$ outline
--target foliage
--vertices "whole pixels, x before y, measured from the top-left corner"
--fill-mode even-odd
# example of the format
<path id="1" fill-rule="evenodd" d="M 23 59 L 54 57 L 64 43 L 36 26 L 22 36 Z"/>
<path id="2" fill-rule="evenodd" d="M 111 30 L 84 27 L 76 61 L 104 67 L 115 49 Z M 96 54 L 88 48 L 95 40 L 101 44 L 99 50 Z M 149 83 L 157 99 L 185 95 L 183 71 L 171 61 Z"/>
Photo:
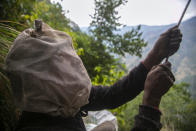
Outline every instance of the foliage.
<path id="1" fill-rule="evenodd" d="M 91 35 L 81 32 L 78 26 L 72 21 L 66 17 L 66 11 L 64 11 L 59 3 L 53 3 L 48 0 L 1 0 L 0 7 L 2 12 L 0 16 L 0 108 L 0 130 L 11 130 L 14 128 L 17 117 L 15 108 L 13 102 L 12 93 L 10 87 L 9 79 L 7 79 L 6 74 L 3 69 L 5 58 L 12 43 L 19 33 L 26 28 L 32 27 L 34 19 L 41 19 L 54 28 L 60 30 L 67 32 L 72 37 L 75 49 L 83 61 L 84 64 L 94 85 L 99 85 L 101 84 L 107 86 L 112 84 L 123 76 L 127 71 L 125 66 L 118 58 L 119 55 L 123 55 L 126 53 L 133 55 L 141 56 L 142 47 L 147 45 L 141 37 L 140 26 L 122 35 L 117 34 L 118 30 L 122 25 L 117 21 L 119 20 L 117 8 L 122 5 L 126 4 L 127 0 L 95 0 L 95 14 L 92 16 L 93 20 L 91 24 Z M 165 129 L 170 130 L 174 129 L 177 130 L 188 130 L 190 131 L 195 128 L 194 124 L 196 119 L 196 106 L 195 101 L 192 100 L 189 93 L 186 89 L 186 84 L 173 85 L 174 86 L 162 100 L 161 109 L 163 112 L 163 116 L 162 121 Z M 118 116 L 119 130 L 124 131 L 130 130 L 134 122 L 134 117 L 138 112 L 138 106 L 141 104 L 142 92 L 137 98 L 127 104 L 111 111 Z"/>
<path id="2" fill-rule="evenodd" d="M 96 37 L 97 41 L 102 42 L 103 40 L 110 41 L 112 40 L 114 36 L 114 32 L 112 31 L 116 31 L 119 26 L 121 26 L 121 25 L 118 21 L 120 17 L 117 16 L 118 13 L 119 12 L 115 9 L 128 1 L 125 0 L 95 0 L 95 11 L 94 16 L 91 16 L 92 20 L 93 19 L 91 23 L 91 32 L 92 32 L 94 37 Z"/>
<path id="3" fill-rule="evenodd" d="M 134 28 L 131 30 L 120 36 L 117 32 L 122 25 L 122 24 L 118 22 L 120 18 L 118 14 L 117 8 L 121 6 L 122 5 L 126 4 L 127 0 L 95 0 L 95 10 L 94 15 L 90 17 L 93 19 L 91 23 L 90 30 L 91 34 L 95 37 L 95 39 L 99 44 L 106 45 L 109 51 L 124 56 L 126 52 L 127 53 L 132 55 L 136 55 L 141 57 L 142 47 L 144 47 L 148 44 L 141 38 L 142 34 L 140 31 L 140 26 L 138 26 L 135 30 Z"/>
<path id="4" fill-rule="evenodd" d="M 11 12 L 7 14 L 2 13 L 1 17 L 0 32 L 1 33 L 0 38 L 0 65 L 1 63 L 0 72 L 0 78 L 1 76 L 0 83 L 0 94 L 1 102 L 0 100 L 1 111 L 0 115 L 1 119 L 0 123 L 2 129 L 13 130 L 10 128 L 14 128 L 15 122 L 17 115 L 16 110 L 14 106 L 9 82 L 4 71 L 4 64 L 5 58 L 10 48 L 12 43 L 19 33 L 26 28 L 31 27 L 35 19 L 41 19 L 47 23 L 54 28 L 60 30 L 67 32 L 73 38 L 74 46 L 78 54 L 82 59 L 92 80 L 92 83 L 96 85 L 99 84 L 107 85 L 111 84 L 124 74 L 125 69 L 124 65 L 118 62 L 118 59 L 114 58 L 107 50 L 106 46 L 102 45 L 95 41 L 93 37 L 86 34 L 80 31 L 75 23 L 65 17 L 64 11 L 62 9 L 61 5 L 57 3 L 52 3 L 48 0 L 44 0 L 37 2 L 33 1 L 29 1 L 29 3 L 25 1 L 21 1 L 18 3 L 15 0 L 10 3 L 6 3 L 6 0 L 2 3 L 4 7 L 8 8 L 4 9 L 6 13 L 10 10 L 14 11 L 17 15 L 13 17 L 11 16 Z M 20 6 L 16 6 L 17 8 L 14 6 L 18 4 L 22 5 Z M 31 4 L 31 8 L 27 7 Z M 11 4 L 7 7 L 6 4 Z M 25 8 L 29 8 L 26 11 Z"/>
<path id="5" fill-rule="evenodd" d="M 134 119 L 135 115 L 139 114 L 138 113 L 139 105 L 143 103 L 141 103 L 142 101 L 143 92 L 139 95 L 133 100 L 128 103 L 126 108 L 120 112 L 120 116 L 119 114 L 120 120 L 124 120 L 120 122 L 119 123 L 119 131 L 129 131 L 133 128 L 134 124 Z"/>
<path id="6" fill-rule="evenodd" d="M 23 22 L 21 18 L 21 15 L 24 14 L 29 14 L 33 9 L 32 3 L 33 4 L 34 4 L 36 0 L 1 0 L 0 6 L 1 12 L 0 19 L 3 20 L 8 20 Z M 7 13 L 10 12 L 12 13 Z"/>
<path id="7" fill-rule="evenodd" d="M 162 115 L 161 121 L 163 125 L 162 131 L 194 131 L 196 128 L 195 124 L 196 116 L 196 107 L 195 100 L 191 98 L 190 93 L 187 88 L 189 87 L 189 85 L 185 83 L 181 83 L 173 86 L 166 95 L 163 98 L 162 97 L 160 111 L 161 109 Z M 125 119 L 123 123 L 119 123 L 119 131 L 130 131 L 130 130 L 134 125 L 134 116 L 139 113 L 138 112 L 138 108 L 142 101 L 142 99 L 143 93 L 142 93 L 138 96 L 132 101 L 128 103 L 126 108 L 125 109 L 121 111 L 121 119 Z"/>
<path id="8" fill-rule="evenodd" d="M 9 81 L 0 71 L 0 107 L 1 105 L 0 112 L 0 130 L 3 131 L 9 131 L 14 129 L 15 127 L 16 122 L 17 118 L 16 113 L 16 109 L 14 105 L 13 104 L 13 100 L 12 93 L 10 89 Z"/>
<path id="9" fill-rule="evenodd" d="M 27 15 L 31 15 L 31 12 L 34 8 L 34 4 L 36 0 L 1 0 L 0 7 L 1 13 L 0 18 L 0 22 L 8 23 L 6 24 L 9 25 L 16 28 L 16 29 L 20 31 L 24 30 L 24 26 L 29 27 L 25 25 L 27 25 L 27 22 L 24 16 L 24 14 Z"/>
<path id="10" fill-rule="evenodd" d="M 41 19 L 46 23 L 50 25 L 52 27 L 59 30 L 71 29 L 70 24 L 69 26 L 70 20 L 65 16 L 67 12 L 63 11 L 62 6 L 58 3 L 52 3 L 48 0 L 43 0 L 43 1 L 35 3 L 34 9 L 31 14 L 32 14 L 31 16 L 27 15 L 25 15 L 26 19 L 32 22 L 33 21 L 36 19 Z"/>
<path id="11" fill-rule="evenodd" d="M 103 81 L 104 78 L 102 77 L 107 76 L 110 74 L 110 69 L 115 66 L 116 68 L 119 66 L 121 66 L 115 58 L 109 54 L 110 53 L 106 51 L 106 47 L 103 45 L 101 45 L 91 37 L 84 33 L 80 32 L 69 32 L 69 33 L 72 37 L 73 43 L 74 41 L 74 46 L 81 58 L 87 70 L 89 75 L 92 80 L 96 78 L 95 77 L 99 76 L 99 82 Z"/>
<path id="12" fill-rule="evenodd" d="M 162 122 L 164 126 L 162 127 L 165 128 L 168 130 L 181 131 L 194 131 L 196 128 L 195 121 L 196 123 L 196 105 L 195 100 L 191 98 L 190 92 L 188 90 L 189 85 L 185 83 L 180 83 L 182 84 L 175 85 L 170 89 L 169 93 L 168 93 L 163 97 L 161 105 L 161 109 L 163 113 Z"/>
<path id="13" fill-rule="evenodd" d="M 3 67 L 4 67 L 4 62 L 6 55 L 8 52 L 12 42 L 15 39 L 19 32 L 7 25 L 1 24 L 0 22 L 0 108 L 0 130 L 5 131 L 9 131 L 14 129 L 17 118 L 16 113 L 16 109 L 13 103 L 12 91 L 11 91 L 9 79 L 7 79 L 6 74 Z"/>
<path id="14" fill-rule="evenodd" d="M 93 16 L 91 16 L 92 20 L 91 24 L 90 25 L 90 33 L 92 37 L 91 41 L 93 41 L 93 44 L 90 44 L 91 48 L 90 48 L 93 52 L 94 48 L 99 54 L 98 53 L 96 57 L 101 57 L 101 60 L 105 59 L 107 61 L 106 62 L 103 67 L 99 66 L 102 62 L 100 61 L 92 61 L 91 65 L 92 64 L 94 64 L 98 65 L 94 69 L 96 70 L 95 75 L 96 75 L 93 80 L 93 84 L 111 85 L 112 84 L 117 80 L 124 74 L 123 70 L 125 70 L 125 69 L 124 65 L 116 65 L 115 61 L 113 61 L 113 67 L 110 63 L 108 67 L 107 68 L 107 62 L 108 63 L 112 62 L 108 60 L 116 60 L 111 58 L 113 52 L 116 56 L 120 55 L 124 56 L 126 52 L 132 55 L 136 55 L 141 57 L 142 47 L 144 47 L 147 45 L 141 37 L 142 33 L 140 31 L 140 26 L 137 27 L 137 28 L 127 32 L 123 35 L 119 35 L 117 32 L 122 25 L 122 24 L 118 22 L 120 18 L 118 14 L 117 8 L 125 4 L 126 4 L 127 0 L 95 0 L 95 11 Z M 126 104 L 122 106 L 111 111 L 117 115 L 118 122 L 123 123 L 124 123 L 123 117 L 121 112 L 126 108 Z M 85 59 L 83 59 L 83 60 L 85 64 Z M 88 68 L 88 63 L 87 66 L 87 70 Z M 112 52 L 112 53 L 108 53 L 108 52 Z M 103 71 L 107 71 L 103 73 Z M 105 68 L 106 70 L 102 69 Z"/>

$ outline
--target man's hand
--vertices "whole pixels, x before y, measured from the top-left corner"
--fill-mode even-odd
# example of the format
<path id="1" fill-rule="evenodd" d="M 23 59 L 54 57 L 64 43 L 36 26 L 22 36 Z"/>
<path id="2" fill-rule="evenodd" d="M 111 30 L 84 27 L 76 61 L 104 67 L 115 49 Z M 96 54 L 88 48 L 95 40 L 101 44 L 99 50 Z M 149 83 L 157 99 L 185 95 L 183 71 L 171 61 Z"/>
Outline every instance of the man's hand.
<path id="1" fill-rule="evenodd" d="M 151 69 L 153 66 L 158 64 L 165 58 L 172 55 L 179 49 L 181 41 L 182 41 L 182 34 L 180 30 L 177 26 L 175 26 L 164 33 L 160 35 L 160 37 L 155 44 L 153 48 L 148 55 L 144 61 L 144 65 L 145 65 L 147 69 Z"/>
<path id="2" fill-rule="evenodd" d="M 175 80 L 175 79 L 171 71 L 170 72 L 171 66 L 172 65 L 168 62 L 160 65 L 158 65 L 153 67 L 149 73 L 148 72 L 147 78 L 145 82 L 144 92 L 143 101 L 143 105 L 153 106 L 154 107 L 158 107 L 160 103 L 161 98 L 169 89 L 173 84 Z"/>
<path id="3" fill-rule="evenodd" d="M 174 27 L 170 29 L 166 32 L 162 34 L 161 35 L 160 37 L 153 48 L 153 50 L 152 51 L 162 59 L 163 59 L 174 54 L 179 48 L 180 47 L 180 43 L 182 40 L 182 34 L 180 30 L 176 25 L 175 27 Z"/>

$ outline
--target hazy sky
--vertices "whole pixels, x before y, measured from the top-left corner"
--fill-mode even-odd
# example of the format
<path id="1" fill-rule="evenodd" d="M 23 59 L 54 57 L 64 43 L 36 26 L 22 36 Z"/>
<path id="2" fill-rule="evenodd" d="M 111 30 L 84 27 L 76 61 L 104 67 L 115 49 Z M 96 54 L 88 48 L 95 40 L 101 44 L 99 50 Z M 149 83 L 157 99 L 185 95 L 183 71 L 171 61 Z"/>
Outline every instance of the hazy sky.
<path id="1" fill-rule="evenodd" d="M 176 23 L 179 19 L 188 0 L 128 0 L 128 2 L 125 6 L 121 6 L 119 9 L 119 14 L 121 17 L 120 21 L 122 24 L 131 25 L 145 24 L 148 25 L 163 25 L 167 24 Z M 89 15 L 93 15 L 94 11 L 94 0 L 63 0 L 61 3 L 60 0 L 51 0 L 54 1 L 59 1 L 62 5 L 64 10 L 69 10 L 69 13 L 65 15 L 75 22 L 81 27 L 85 26 L 89 26 L 89 24 L 91 21 L 91 19 Z M 189 7 L 187 12 L 185 15 L 184 20 L 185 20 L 193 16 L 196 16 L 196 0 L 192 0 L 190 7 Z"/>

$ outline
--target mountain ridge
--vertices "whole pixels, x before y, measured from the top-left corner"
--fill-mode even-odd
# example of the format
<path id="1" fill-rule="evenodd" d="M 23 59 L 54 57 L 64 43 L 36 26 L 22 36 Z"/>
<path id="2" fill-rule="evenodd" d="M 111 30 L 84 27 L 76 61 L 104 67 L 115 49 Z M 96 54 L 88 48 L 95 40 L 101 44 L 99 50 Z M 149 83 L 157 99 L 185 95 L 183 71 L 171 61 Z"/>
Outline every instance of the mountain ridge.
<path id="1" fill-rule="evenodd" d="M 191 87 L 190 90 L 193 96 L 196 97 L 196 16 L 195 16 L 183 22 L 180 27 L 181 30 L 183 35 L 183 39 L 181 43 L 181 46 L 177 53 L 169 58 L 169 60 L 172 64 L 172 70 L 174 73 L 176 77 L 177 83 L 181 82 L 185 82 L 189 83 Z M 164 32 L 170 28 L 176 25 L 177 24 L 169 24 L 171 25 L 157 26 L 151 26 L 141 25 L 141 32 L 143 32 L 142 38 L 143 36 L 144 40 L 148 42 L 148 46 L 143 49 L 142 58 L 143 59 L 147 54 L 153 46 L 157 39 L 159 38 L 160 34 Z M 127 56 L 123 59 L 126 64 L 127 68 L 130 69 L 134 67 L 136 62 L 137 63 L 142 59 L 135 56 L 125 55 Z M 134 27 L 129 27 L 129 29 L 133 28 Z"/>

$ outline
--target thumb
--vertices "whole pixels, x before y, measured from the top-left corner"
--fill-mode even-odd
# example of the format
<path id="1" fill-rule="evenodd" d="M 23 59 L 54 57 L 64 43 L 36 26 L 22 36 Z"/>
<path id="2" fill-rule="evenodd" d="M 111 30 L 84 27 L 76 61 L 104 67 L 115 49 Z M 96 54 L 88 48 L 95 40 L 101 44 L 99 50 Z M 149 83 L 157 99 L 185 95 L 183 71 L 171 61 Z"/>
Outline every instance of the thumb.
<path id="1" fill-rule="evenodd" d="M 171 70 L 171 66 L 172 66 L 170 62 L 168 61 L 164 61 L 166 62 L 162 64 Z"/>
<path id="2" fill-rule="evenodd" d="M 170 32 L 178 28 L 178 26 L 176 24 L 175 26 L 169 29 L 168 32 Z"/>
<path id="3" fill-rule="evenodd" d="M 161 35 L 168 35 L 169 36 L 172 31 L 178 28 L 177 24 L 176 26 L 170 28 L 165 32 Z"/>
<path id="4" fill-rule="evenodd" d="M 175 78 L 172 72 L 171 71 L 171 63 L 168 61 L 167 61 L 161 65 L 159 66 L 163 67 L 168 74 L 170 78 L 174 81 L 175 81 Z"/>

